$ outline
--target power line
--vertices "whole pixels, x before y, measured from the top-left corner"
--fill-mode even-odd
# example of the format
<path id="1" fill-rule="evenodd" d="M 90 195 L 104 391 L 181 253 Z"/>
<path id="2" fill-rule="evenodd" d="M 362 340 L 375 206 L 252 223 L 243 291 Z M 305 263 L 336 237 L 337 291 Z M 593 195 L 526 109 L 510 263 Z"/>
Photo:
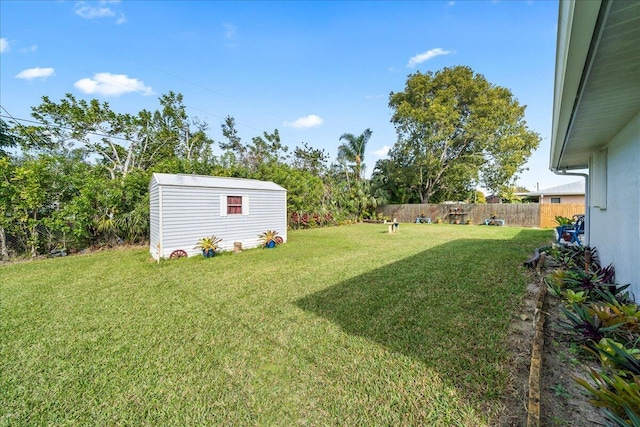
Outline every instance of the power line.
<path id="1" fill-rule="evenodd" d="M 50 128 L 51 127 L 60 129 L 65 130 L 71 131 L 74 129 L 60 125 L 41 122 L 29 119 L 17 118 L 10 114 L 6 109 L 6 108 L 1 105 L 0 104 L 0 108 L 5 111 L 7 115 L 0 114 L 0 118 L 8 118 L 12 119 L 15 123 L 24 128 L 21 122 L 29 123 L 38 125 Z M 91 131 L 87 131 L 86 134 L 91 135 L 103 137 L 130 142 L 133 140 L 125 138 L 101 133 Z M 38 145 L 30 133 L 26 132 L 34 144 Z"/>
<path id="2" fill-rule="evenodd" d="M 11 114 L 5 107 L 0 104 L 0 108 L 6 112 L 8 116 L 0 115 L 0 117 L 7 118 L 11 118 L 15 123 L 24 128 L 24 126 L 12 115 Z M 38 144 L 33 137 L 30 132 L 25 132 L 31 140 L 35 147 L 36 146 L 39 145 Z"/>
<path id="3" fill-rule="evenodd" d="M 166 75 L 227 99 L 235 99 L 223 93 L 212 89 L 208 87 L 171 73 L 162 69 L 113 51 L 110 52 L 113 54 L 153 70 L 155 70 Z M 50 126 L 65 130 L 73 130 L 67 127 L 34 121 L 29 119 L 16 119 L 3 107 L 1 108 L 8 114 L 8 118 L 15 120 L 18 124 L 22 126 L 18 121 L 35 124 L 43 126 Z M 274 114 L 269 111 L 253 105 L 243 104 L 246 106 L 283 121 L 287 123 L 287 119 Z M 109 82 L 114 85 L 125 87 L 138 91 L 140 88 L 102 76 L 102 79 Z M 185 105 L 185 108 L 224 120 L 226 117 L 221 116 L 192 106 Z M 126 141 L 132 141 L 124 138 L 93 132 L 86 132 L 86 134 Z M 260 133 L 266 130 L 239 122 L 235 122 L 238 126 L 253 130 Z M 280 139 L 283 143 L 297 146 L 302 140 L 295 142 L 288 139 Z M 314 131 L 329 138 L 333 138 L 324 132 L 314 129 Z M 88 70 L 84 71 L 91 74 Z M 29 135 L 32 140 L 34 139 Z"/>
<path id="4" fill-rule="evenodd" d="M 248 107 L 285 122 L 289 121 L 287 119 L 272 113 L 272 112 L 257 106 L 244 103 L 238 101 L 232 97 L 203 85 L 166 71 L 160 68 L 156 67 L 114 51 L 111 51 L 111 53 L 132 62 L 143 66 L 184 82 L 196 87 L 230 100 L 234 100 L 240 104 Z M 216 117 L 220 117 L 220 116 L 201 110 L 191 107 L 188 108 Z M 254 127 L 238 122 L 237 124 L 244 127 L 255 130 L 259 132 L 262 131 Z M 328 137 L 334 138 L 334 136 L 330 136 L 324 132 L 314 128 L 314 131 Z M 121 83 L 113 81 L 114 84 L 121 84 Z"/>

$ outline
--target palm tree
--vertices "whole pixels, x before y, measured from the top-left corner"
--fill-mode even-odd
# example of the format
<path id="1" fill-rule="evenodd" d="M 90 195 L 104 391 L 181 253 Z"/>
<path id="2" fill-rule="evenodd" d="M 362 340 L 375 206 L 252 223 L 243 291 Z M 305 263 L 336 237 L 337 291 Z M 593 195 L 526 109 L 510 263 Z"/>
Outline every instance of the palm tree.
<path id="1" fill-rule="evenodd" d="M 364 167 L 362 161 L 364 157 L 365 149 L 372 132 L 370 129 L 366 129 L 359 137 L 347 132 L 340 137 L 339 141 L 346 140 L 343 144 L 338 147 L 338 162 L 348 162 L 353 164 L 354 178 L 356 182 L 360 181 Z"/>

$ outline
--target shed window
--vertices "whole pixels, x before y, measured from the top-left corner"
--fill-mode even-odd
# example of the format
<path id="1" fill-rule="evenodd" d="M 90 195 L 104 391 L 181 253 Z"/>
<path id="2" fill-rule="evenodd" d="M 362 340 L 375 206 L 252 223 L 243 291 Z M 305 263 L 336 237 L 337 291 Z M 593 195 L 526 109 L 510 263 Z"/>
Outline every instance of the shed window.
<path id="1" fill-rule="evenodd" d="M 243 212 L 242 208 L 243 206 L 242 200 L 242 196 L 227 196 L 227 213 L 228 215 L 235 214 L 242 214 Z"/>
<path id="2" fill-rule="evenodd" d="M 551 203 L 554 204 L 560 204 L 561 200 L 561 198 L 559 197 L 551 197 Z"/>

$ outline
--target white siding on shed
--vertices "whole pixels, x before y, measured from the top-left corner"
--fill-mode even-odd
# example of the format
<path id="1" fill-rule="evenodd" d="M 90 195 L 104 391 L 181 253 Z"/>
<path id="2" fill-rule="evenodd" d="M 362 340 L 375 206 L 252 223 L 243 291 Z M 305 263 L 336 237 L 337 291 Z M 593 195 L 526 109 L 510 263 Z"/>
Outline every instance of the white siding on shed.
<path id="1" fill-rule="evenodd" d="M 151 185 L 150 188 L 150 250 L 153 257 L 157 259 L 160 253 L 161 240 L 160 231 L 160 189 L 158 185 Z"/>
<path id="2" fill-rule="evenodd" d="M 245 249 L 259 246 L 258 234 L 270 229 L 278 231 L 286 242 L 287 236 L 286 190 L 271 182 L 231 178 L 185 175 L 154 174 L 150 186 L 151 212 L 151 246 L 150 251 L 154 257 L 166 258 L 176 249 L 183 249 L 190 255 L 200 254 L 194 247 L 201 237 L 214 235 L 223 239 L 220 245 L 223 250 L 232 250 L 235 242 L 241 242 Z M 227 214 L 227 196 L 242 197 L 242 214 Z M 154 203 L 158 207 L 155 215 Z M 158 188 L 156 198 L 154 187 Z"/>

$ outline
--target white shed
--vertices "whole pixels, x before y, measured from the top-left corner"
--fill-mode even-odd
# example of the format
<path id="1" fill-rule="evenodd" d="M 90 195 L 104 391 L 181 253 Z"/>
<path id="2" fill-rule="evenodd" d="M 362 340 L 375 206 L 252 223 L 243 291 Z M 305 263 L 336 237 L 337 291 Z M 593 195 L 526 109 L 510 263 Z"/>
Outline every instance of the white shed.
<path id="1" fill-rule="evenodd" d="M 180 249 L 186 251 L 189 256 L 200 254 L 199 250 L 194 248 L 200 238 L 213 235 L 222 238 L 221 249 L 232 250 L 235 242 L 241 242 L 244 249 L 257 247 L 260 243 L 259 234 L 269 230 L 276 230 L 285 242 L 287 238 L 287 190 L 272 182 L 247 179 L 179 174 L 170 174 L 154 173 L 150 183 L 150 252 L 155 259 L 168 258 L 173 251 Z"/>

